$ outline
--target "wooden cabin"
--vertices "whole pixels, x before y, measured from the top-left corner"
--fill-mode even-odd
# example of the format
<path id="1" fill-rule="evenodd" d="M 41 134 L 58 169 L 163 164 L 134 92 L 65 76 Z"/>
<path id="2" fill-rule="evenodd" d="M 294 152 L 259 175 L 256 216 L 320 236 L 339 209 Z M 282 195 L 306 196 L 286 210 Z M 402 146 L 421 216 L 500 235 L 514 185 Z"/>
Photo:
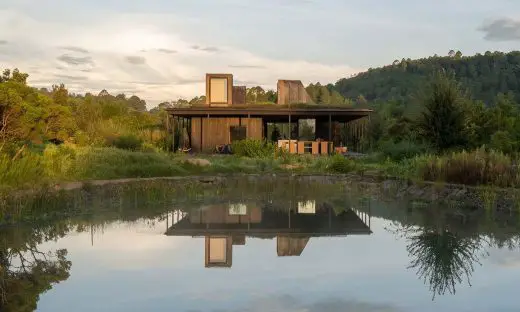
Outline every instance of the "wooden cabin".
<path id="1" fill-rule="evenodd" d="M 340 146 L 352 146 L 354 142 L 347 142 L 340 132 L 345 129 L 349 129 L 356 136 L 362 135 L 362 127 L 366 124 L 371 110 L 349 108 L 339 105 L 318 105 L 313 103 L 300 80 L 279 80 L 277 84 L 277 103 L 269 104 L 247 103 L 247 90 L 245 86 L 233 86 L 233 74 L 206 74 L 206 103 L 168 109 L 169 123 L 174 132 L 174 151 L 180 145 L 178 140 L 183 140 L 182 145 L 187 145 L 193 152 L 212 152 L 219 146 L 230 144 L 234 141 L 248 138 L 271 140 L 293 153 L 328 154 Z M 175 135 L 175 129 L 179 132 L 187 135 Z"/>

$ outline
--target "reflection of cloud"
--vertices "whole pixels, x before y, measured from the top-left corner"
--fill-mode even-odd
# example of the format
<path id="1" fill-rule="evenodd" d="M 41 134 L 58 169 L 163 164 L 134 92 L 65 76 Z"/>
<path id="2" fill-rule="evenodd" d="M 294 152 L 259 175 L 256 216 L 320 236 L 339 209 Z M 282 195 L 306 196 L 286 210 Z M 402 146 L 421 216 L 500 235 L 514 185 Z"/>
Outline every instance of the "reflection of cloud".
<path id="1" fill-rule="evenodd" d="M 350 300 L 346 300 L 338 298 L 331 298 L 326 300 L 322 300 L 312 303 L 302 303 L 302 301 L 288 295 L 283 296 L 264 298 L 251 302 L 248 306 L 234 311 L 239 312 L 261 312 L 265 311 L 278 312 L 343 312 L 347 311 L 364 312 L 398 312 L 403 310 L 388 304 L 380 304 L 361 302 Z"/>
<path id="2" fill-rule="evenodd" d="M 489 260 L 490 262 L 502 267 L 510 267 L 508 268 L 516 267 L 520 267 L 520 254 L 517 249 L 510 250 L 504 248 L 500 249 L 497 248 L 489 251 L 490 255 Z"/>
<path id="3" fill-rule="evenodd" d="M 500 18 L 485 23 L 477 29 L 484 33 L 484 39 L 491 41 L 509 41 L 520 40 L 520 20 L 516 20 L 509 18 Z"/>

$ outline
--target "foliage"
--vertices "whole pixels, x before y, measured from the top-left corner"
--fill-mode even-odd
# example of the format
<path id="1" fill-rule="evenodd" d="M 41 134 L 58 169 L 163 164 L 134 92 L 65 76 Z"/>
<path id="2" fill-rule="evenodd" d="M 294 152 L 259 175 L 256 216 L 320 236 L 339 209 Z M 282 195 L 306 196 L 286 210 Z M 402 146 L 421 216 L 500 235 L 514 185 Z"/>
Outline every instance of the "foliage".
<path id="1" fill-rule="evenodd" d="M 457 83 L 454 79 L 443 72 L 439 72 L 434 75 L 426 93 L 423 104 L 424 109 L 421 113 L 417 123 L 418 130 L 421 137 L 428 140 L 436 149 L 441 150 L 457 147 L 465 146 L 467 142 L 464 123 L 466 116 L 462 103 L 461 105 L 462 97 L 461 92 Z"/>
<path id="2" fill-rule="evenodd" d="M 134 135 L 121 135 L 114 140 L 112 144 L 114 146 L 118 148 L 127 150 L 136 151 L 140 149 L 143 143 L 143 141 L 139 138 Z"/>
<path id="3" fill-rule="evenodd" d="M 362 95 L 369 102 L 387 102 L 396 101 L 405 105 L 413 103 L 416 91 L 422 87 L 433 73 L 440 70 L 453 71 L 457 79 L 476 98 L 481 100 L 488 105 L 494 103 L 496 94 L 512 92 L 516 100 L 520 100 L 520 84 L 518 83 L 520 76 L 518 69 L 520 62 L 520 51 L 515 51 L 508 53 L 487 51 L 484 55 L 478 54 L 471 56 L 432 56 L 415 60 L 408 59 L 396 60 L 392 64 L 378 68 L 372 68 L 367 71 L 348 78 L 342 78 L 335 83 L 334 87 L 344 98 L 355 99 Z"/>
<path id="4" fill-rule="evenodd" d="M 407 139 L 409 140 L 402 140 L 398 142 L 394 142 L 390 140 L 381 142 L 378 147 L 379 152 L 385 157 L 389 158 L 395 161 L 399 161 L 407 158 L 411 158 L 421 154 L 427 153 L 429 150 L 429 145 L 422 143 Z"/>
<path id="5" fill-rule="evenodd" d="M 353 161 L 347 158 L 342 155 L 337 154 L 330 157 L 329 161 L 330 161 L 327 167 L 331 172 L 338 173 L 348 173 L 356 169 L 356 163 Z"/>
<path id="6" fill-rule="evenodd" d="M 231 149 L 234 155 L 246 157 L 255 158 L 273 157 L 277 148 L 275 144 L 271 142 L 263 140 L 249 139 L 232 142 Z"/>

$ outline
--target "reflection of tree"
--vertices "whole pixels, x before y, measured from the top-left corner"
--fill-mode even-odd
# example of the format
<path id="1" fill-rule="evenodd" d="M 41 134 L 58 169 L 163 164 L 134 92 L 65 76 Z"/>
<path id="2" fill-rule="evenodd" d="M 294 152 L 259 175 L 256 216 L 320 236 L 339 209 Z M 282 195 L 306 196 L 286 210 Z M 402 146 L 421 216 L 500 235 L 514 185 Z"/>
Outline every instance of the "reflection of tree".
<path id="1" fill-rule="evenodd" d="M 63 249 L 45 253 L 38 249 L 38 245 L 44 241 L 62 236 L 62 231 L 55 228 L 44 230 L 15 228 L 17 229 L 3 229 L 0 233 L 0 311 L 32 311 L 36 309 L 40 294 L 50 289 L 52 285 L 68 278 L 71 264 L 66 258 L 67 251 Z"/>
<path id="2" fill-rule="evenodd" d="M 414 228 L 406 226 L 398 230 L 409 242 L 407 249 L 409 255 L 412 260 L 408 268 L 416 269 L 417 275 L 427 283 L 433 294 L 432 300 L 438 295 L 443 295 L 447 292 L 454 295 L 456 290 L 456 285 L 462 283 L 464 279 L 471 287 L 470 278 L 474 270 L 474 263 L 480 264 L 479 258 L 482 254 L 484 246 L 484 240 L 479 237 L 461 237 L 446 229 L 442 230 L 422 228 Z"/>

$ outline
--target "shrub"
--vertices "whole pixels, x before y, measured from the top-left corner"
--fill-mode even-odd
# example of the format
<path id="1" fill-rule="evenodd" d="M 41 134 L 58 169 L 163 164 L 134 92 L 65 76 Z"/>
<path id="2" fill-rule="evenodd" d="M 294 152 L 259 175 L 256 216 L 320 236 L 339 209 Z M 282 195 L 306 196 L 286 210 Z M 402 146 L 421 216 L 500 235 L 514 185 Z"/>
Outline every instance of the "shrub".
<path id="1" fill-rule="evenodd" d="M 256 158 L 273 157 L 277 148 L 275 144 L 271 142 L 259 140 L 251 139 L 246 139 L 233 142 L 231 148 L 233 154 L 240 156 L 252 158 Z"/>
<path id="2" fill-rule="evenodd" d="M 113 146 L 117 147 L 118 148 L 127 150 L 136 151 L 140 149 L 142 145 L 143 141 L 139 138 L 133 135 L 124 135 L 117 137 L 113 142 Z"/>
<path id="3" fill-rule="evenodd" d="M 356 169 L 356 165 L 355 162 L 341 155 L 337 154 L 329 158 L 330 162 L 328 168 L 331 172 L 340 173 L 347 173 L 352 171 Z"/>
<path id="4" fill-rule="evenodd" d="M 408 158 L 411 158 L 418 155 L 426 153 L 429 149 L 428 145 L 420 143 L 415 142 L 410 140 L 402 140 L 402 141 L 395 143 L 392 141 L 385 141 L 380 144 L 380 151 L 385 158 L 389 158 L 393 160 L 398 161 Z"/>

